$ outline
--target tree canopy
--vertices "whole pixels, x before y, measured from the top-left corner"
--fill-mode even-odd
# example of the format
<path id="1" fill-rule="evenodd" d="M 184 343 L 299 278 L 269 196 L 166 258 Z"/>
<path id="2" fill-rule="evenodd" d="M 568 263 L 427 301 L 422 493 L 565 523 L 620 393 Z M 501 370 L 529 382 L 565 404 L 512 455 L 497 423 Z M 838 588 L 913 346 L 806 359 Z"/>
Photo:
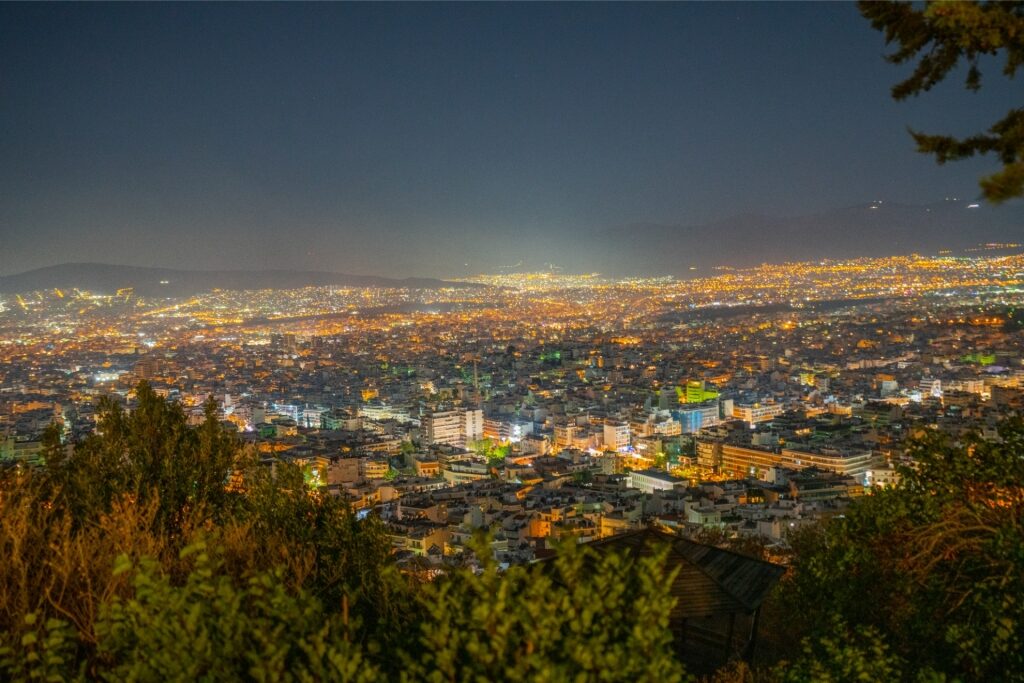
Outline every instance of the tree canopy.
<path id="1" fill-rule="evenodd" d="M 819 664 L 839 665 L 866 655 L 901 673 L 884 676 L 889 680 L 916 680 L 932 674 L 962 681 L 1024 681 L 1024 477 L 1024 422 L 1017 418 L 1001 425 L 996 442 L 971 435 L 957 441 L 933 431 L 915 439 L 911 451 L 915 465 L 901 468 L 902 480 L 897 486 L 859 500 L 844 517 L 807 529 L 793 538 L 793 573 L 783 585 L 781 600 L 798 635 L 806 636 Z"/>
<path id="2" fill-rule="evenodd" d="M 206 402 L 202 424 L 192 426 L 180 404 L 167 401 L 142 382 L 130 411 L 108 399 L 102 403 L 96 433 L 66 449 L 55 430 L 48 431 L 44 467 L 38 471 L 8 470 L 0 480 L 0 612 L 0 680 L 270 681 L 473 680 L 682 680 L 686 674 L 672 652 L 665 623 L 672 605 L 658 580 L 664 558 L 596 558 L 583 547 L 563 546 L 551 572 L 537 566 L 499 570 L 485 541 L 477 546 L 477 567 L 452 565 L 440 579 L 401 571 L 393 558 L 390 536 L 379 516 L 356 516 L 343 499 L 309 492 L 299 468 L 282 461 L 263 465 L 221 426 L 216 403 Z"/>
<path id="3" fill-rule="evenodd" d="M 1002 74 L 1012 79 L 1024 61 L 1024 2 L 1013 0 L 982 2 L 927 2 L 923 4 L 897 1 L 882 2 L 863 0 L 859 4 L 861 14 L 870 21 L 872 26 L 884 33 L 886 42 L 897 47 L 886 59 L 897 64 L 917 61 L 911 75 L 891 88 L 894 99 L 901 100 L 927 92 L 960 66 L 967 66 L 965 87 L 973 92 L 981 88 L 982 81 L 980 59 L 984 56 L 1003 56 Z M 910 131 L 920 152 L 933 155 L 940 164 L 979 155 L 993 154 L 1002 165 L 1001 170 L 980 180 L 983 195 L 989 200 L 998 203 L 1011 198 L 1024 196 L 1024 108 L 1014 108 L 983 132 L 963 138 Z"/>

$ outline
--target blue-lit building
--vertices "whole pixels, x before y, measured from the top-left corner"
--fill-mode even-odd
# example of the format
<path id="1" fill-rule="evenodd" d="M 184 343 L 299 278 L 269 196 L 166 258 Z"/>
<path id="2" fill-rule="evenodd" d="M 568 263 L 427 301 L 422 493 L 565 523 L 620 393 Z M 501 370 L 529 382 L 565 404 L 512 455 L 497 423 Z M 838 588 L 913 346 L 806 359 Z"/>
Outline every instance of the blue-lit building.
<path id="1" fill-rule="evenodd" d="M 718 425 L 721 421 L 719 403 L 718 399 L 714 399 L 697 404 L 688 404 L 672 411 L 673 417 L 681 424 L 683 433 L 697 433 L 703 428 Z"/>

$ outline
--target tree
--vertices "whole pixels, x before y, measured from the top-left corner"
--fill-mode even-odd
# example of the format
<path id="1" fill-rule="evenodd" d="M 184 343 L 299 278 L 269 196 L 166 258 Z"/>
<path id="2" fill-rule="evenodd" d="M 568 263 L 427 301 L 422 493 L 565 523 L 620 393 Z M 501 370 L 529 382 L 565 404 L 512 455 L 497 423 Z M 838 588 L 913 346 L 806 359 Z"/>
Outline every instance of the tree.
<path id="1" fill-rule="evenodd" d="M 906 663 L 892 653 L 877 630 L 869 627 L 851 629 L 837 619 L 832 633 L 805 642 L 803 655 L 794 662 L 781 664 L 774 673 L 778 683 L 844 683 L 848 681 L 903 681 L 909 677 L 905 672 Z M 918 672 L 917 680 L 943 680 L 936 676 L 926 678 L 923 672 Z"/>
<path id="2" fill-rule="evenodd" d="M 511 444 L 502 444 L 488 437 L 482 439 L 470 442 L 469 447 L 475 454 L 488 458 L 489 464 L 493 466 L 508 456 L 511 451 Z"/>
<path id="3" fill-rule="evenodd" d="M 635 558 L 566 544 L 551 563 L 499 569 L 485 540 L 475 548 L 482 569 L 456 566 L 419 575 L 399 570 L 388 529 L 377 515 L 357 516 L 344 500 L 306 489 L 300 467 L 279 460 L 269 467 L 222 429 L 214 402 L 208 401 L 203 424 L 190 427 L 183 410 L 142 384 L 132 413 L 111 400 L 103 403 L 96 433 L 65 451 L 51 430 L 43 469 L 0 473 L 0 680 L 431 680 L 678 681 L 686 674 L 673 655 L 668 620 L 674 601 L 665 591 L 673 573 L 665 570 L 665 551 Z M 225 474 L 236 469 L 229 492 Z"/>
<path id="4" fill-rule="evenodd" d="M 887 44 L 895 44 L 897 49 L 887 57 L 888 61 L 899 64 L 917 60 L 913 74 L 892 88 L 893 99 L 900 100 L 928 91 L 963 63 L 967 65 L 966 88 L 976 92 L 981 86 L 980 57 L 1005 54 L 1004 75 L 1012 79 L 1024 61 L 1024 1 L 961 2 L 926 2 L 923 7 L 899 1 L 878 2 L 863 0 L 859 4 L 861 14 L 876 28 L 884 33 Z M 985 132 L 960 139 L 950 136 L 911 131 L 920 152 L 933 155 L 940 164 L 979 155 L 994 154 L 1002 164 L 1002 169 L 979 182 L 987 200 L 998 203 L 1011 198 L 1024 196 L 1024 108 L 1014 108 Z"/>
<path id="5" fill-rule="evenodd" d="M 667 548 L 636 559 L 620 553 L 599 554 L 572 540 L 562 543 L 552 563 L 511 567 L 502 573 L 493 559 L 486 537 L 477 537 L 472 544 L 481 569 L 461 568 L 425 586 L 421 599 L 428 616 L 420 623 L 419 651 L 406 652 L 406 674 L 413 680 L 436 681 L 621 681 L 676 682 L 687 679 L 684 669 L 672 654 L 669 615 L 675 601 L 665 593 L 675 574 L 665 570 Z"/>
<path id="6" fill-rule="evenodd" d="M 343 500 L 308 492 L 298 467 L 281 461 L 272 468 L 260 463 L 252 451 L 246 460 L 235 438 L 221 427 L 216 404 L 208 400 L 202 425 L 190 427 L 182 410 L 141 385 L 135 410 L 128 414 L 115 402 L 104 401 L 97 432 L 66 452 L 49 429 L 43 470 L 0 472 L 0 646 L 0 680 L 75 678 L 79 663 L 86 663 L 93 678 L 115 665 L 109 679 L 164 680 L 158 673 L 145 668 L 154 651 L 168 650 L 162 665 L 181 679 L 190 679 L 172 642 L 187 648 L 212 643 L 215 651 L 229 648 L 215 639 L 239 639 L 244 644 L 257 635 L 244 631 L 245 614 L 228 614 L 237 604 L 266 611 L 289 657 L 314 657 L 307 680 L 343 679 L 342 673 L 316 673 L 315 667 L 343 665 L 350 670 L 346 645 L 378 657 L 381 650 L 414 634 L 416 614 L 411 581 L 397 570 L 386 529 L 375 515 L 360 520 Z M 283 624 L 294 619 L 285 594 L 321 605 L 313 621 L 320 624 L 326 614 L 342 624 L 345 645 L 319 631 L 280 636 Z M 172 623 L 134 636 L 134 628 L 164 621 L 188 603 L 193 621 Z M 227 472 L 234 466 L 244 472 L 232 493 L 226 490 Z M 202 555 L 180 550 L 197 544 L 216 549 L 216 554 L 197 562 Z M 395 675 L 393 659 L 381 658 L 381 677 Z M 139 568 L 137 572 L 113 572 L 116 558 Z M 276 586 L 266 605 L 259 606 L 268 580 Z M 112 615 L 128 626 L 115 629 Z M 228 661 L 228 671 L 245 663 Z M 205 659 L 198 666 L 215 666 Z M 274 673 L 268 679 L 286 680 Z"/>
<path id="7" fill-rule="evenodd" d="M 105 397 L 99 404 L 97 432 L 75 444 L 69 457 L 62 456 L 51 432 L 44 450 L 47 475 L 55 502 L 70 513 L 77 524 L 109 509 L 113 501 L 124 495 L 136 496 L 140 501 L 159 500 L 157 522 L 169 530 L 175 530 L 189 510 L 204 508 L 216 515 L 226 502 L 225 485 L 238 450 L 237 441 L 223 430 L 219 422 L 217 403 L 211 398 L 204 404 L 205 420 L 198 429 L 189 427 L 187 417 L 179 404 L 165 400 L 143 381 L 136 387 L 136 407 L 129 413 L 115 401 Z"/>
<path id="8" fill-rule="evenodd" d="M 119 558 L 114 573 L 130 575 L 134 590 L 131 600 L 116 598 L 106 605 L 97 627 L 104 680 L 167 681 L 212 680 L 347 681 L 368 683 L 380 679 L 380 672 L 364 658 L 360 648 L 347 638 L 347 626 L 337 614 L 326 613 L 320 602 L 303 590 L 291 593 L 279 573 L 262 573 L 240 583 L 219 572 L 219 560 L 215 551 L 200 539 L 182 550 L 182 559 L 192 564 L 183 584 L 177 586 L 151 557 L 136 564 L 124 556 Z"/>
<path id="9" fill-rule="evenodd" d="M 791 539 L 794 554 L 792 575 L 783 585 L 780 603 L 790 614 L 789 623 L 800 627 L 794 636 L 845 638 L 834 629 L 837 622 L 875 629 L 894 656 L 904 662 L 906 680 L 930 670 L 964 681 L 1024 681 L 1024 530 L 1024 422 L 1017 418 L 1001 424 L 995 442 L 973 434 L 956 441 L 936 431 L 915 439 L 909 450 L 915 466 L 901 468 L 902 480 L 896 487 L 875 493 L 852 504 L 843 517 L 801 531 Z"/>

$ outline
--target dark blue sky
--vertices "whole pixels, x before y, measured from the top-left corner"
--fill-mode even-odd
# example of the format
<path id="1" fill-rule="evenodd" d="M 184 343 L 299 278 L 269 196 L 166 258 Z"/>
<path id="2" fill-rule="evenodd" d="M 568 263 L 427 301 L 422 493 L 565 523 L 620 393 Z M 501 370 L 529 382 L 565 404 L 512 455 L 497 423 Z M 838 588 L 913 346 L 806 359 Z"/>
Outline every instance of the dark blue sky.
<path id="1" fill-rule="evenodd" d="M 850 4 L 452 4 L 70 4 L 0 4 L 0 274 L 70 260 L 204 268 L 307 268 L 363 273 L 446 276 L 488 270 L 532 254 L 538 266 L 600 231 L 633 223 L 695 224 L 743 213 L 803 214 L 880 198 L 907 203 L 928 203 L 950 195 L 977 196 L 977 177 L 996 168 L 990 159 L 939 166 L 915 152 L 905 127 L 960 134 L 979 130 L 1017 104 L 1019 89 L 990 68 L 981 94 L 967 93 L 957 79 L 914 101 L 894 103 L 888 90 L 907 70 L 883 62 L 884 42 Z"/>

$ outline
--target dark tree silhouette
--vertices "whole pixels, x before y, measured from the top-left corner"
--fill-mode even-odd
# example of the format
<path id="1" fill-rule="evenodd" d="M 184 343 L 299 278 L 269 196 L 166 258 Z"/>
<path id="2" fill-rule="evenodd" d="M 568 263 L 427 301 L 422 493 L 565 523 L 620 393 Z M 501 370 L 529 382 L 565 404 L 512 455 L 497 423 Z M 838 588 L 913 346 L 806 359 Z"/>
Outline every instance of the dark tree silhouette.
<path id="1" fill-rule="evenodd" d="M 966 88 L 972 91 L 980 90 L 982 75 L 978 60 L 983 56 L 1006 56 L 1002 73 L 1011 80 L 1024 60 L 1024 1 L 983 2 L 927 2 L 923 6 L 905 2 L 878 2 L 862 0 L 859 4 L 861 14 L 870 21 L 874 28 L 883 32 L 887 43 L 898 48 L 886 58 L 896 64 L 917 61 L 913 73 L 892 88 L 893 99 L 901 100 L 927 92 L 963 63 L 967 65 Z M 1014 108 L 984 132 L 964 138 L 911 131 L 920 152 L 933 155 L 940 164 L 979 155 L 994 154 L 1003 165 L 1000 171 L 981 179 L 980 184 L 985 198 L 996 203 L 1024 195 L 1024 108 Z"/>

